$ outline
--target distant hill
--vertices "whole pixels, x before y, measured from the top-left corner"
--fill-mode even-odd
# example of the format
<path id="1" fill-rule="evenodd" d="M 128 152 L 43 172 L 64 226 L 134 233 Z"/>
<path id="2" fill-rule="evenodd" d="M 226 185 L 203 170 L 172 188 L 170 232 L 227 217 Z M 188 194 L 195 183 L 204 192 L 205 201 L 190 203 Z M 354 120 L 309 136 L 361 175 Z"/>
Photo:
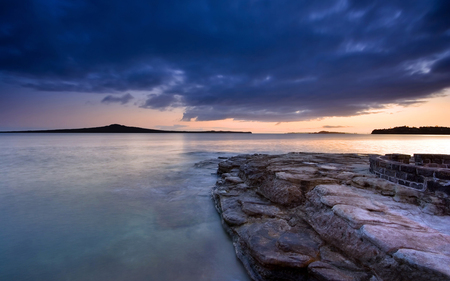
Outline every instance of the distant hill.
<path id="1" fill-rule="evenodd" d="M 4 131 L 0 133 L 246 133 L 251 134 L 251 132 L 231 131 L 213 131 L 215 130 L 209 131 L 174 131 L 160 130 L 150 129 L 135 127 L 131 127 L 118 124 L 107 125 L 109 126 L 87 128 L 71 129 L 42 130 L 17 131 Z"/>
<path id="2" fill-rule="evenodd" d="M 420 128 L 415 127 L 401 126 L 402 127 L 397 127 L 386 129 L 377 129 L 373 130 L 371 134 L 420 134 L 441 135 L 450 135 L 450 128 L 448 127 L 418 127 Z"/>

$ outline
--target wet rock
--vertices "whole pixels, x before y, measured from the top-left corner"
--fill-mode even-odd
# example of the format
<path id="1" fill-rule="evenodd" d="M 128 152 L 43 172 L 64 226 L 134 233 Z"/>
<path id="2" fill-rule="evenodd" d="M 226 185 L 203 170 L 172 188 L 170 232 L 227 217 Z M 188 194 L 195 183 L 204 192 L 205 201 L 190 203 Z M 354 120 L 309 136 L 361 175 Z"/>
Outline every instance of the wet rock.
<path id="1" fill-rule="evenodd" d="M 238 231 L 239 235 L 243 242 L 252 253 L 253 257 L 258 261 L 261 266 L 267 267 L 278 266 L 282 267 L 301 268 L 305 267 L 316 259 L 316 254 L 314 250 L 309 250 L 308 243 L 312 245 L 309 239 L 305 243 L 305 247 L 302 248 L 303 251 L 286 251 L 279 248 L 279 240 L 286 242 L 286 232 L 290 230 L 290 226 L 283 220 L 268 220 L 267 222 L 251 224 L 241 227 Z M 313 254 L 312 256 L 307 254 Z"/>
<path id="2" fill-rule="evenodd" d="M 248 215 L 253 216 L 262 216 L 275 217 L 280 213 L 280 209 L 278 207 L 270 205 L 264 205 L 256 203 L 248 202 L 242 202 L 242 211 Z"/>
<path id="3" fill-rule="evenodd" d="M 341 254 L 332 249 L 332 248 L 328 246 L 324 246 L 320 248 L 320 256 L 322 261 L 331 265 L 338 268 L 342 268 L 347 270 L 356 271 L 361 270 L 354 263 L 347 259 Z"/>
<path id="4" fill-rule="evenodd" d="M 232 226 L 236 225 L 240 225 L 244 224 L 247 220 L 247 218 L 245 214 L 241 211 L 234 209 L 230 210 L 227 210 L 222 213 L 222 217 L 225 222 L 229 225 Z"/>
<path id="5" fill-rule="evenodd" d="M 361 230 L 362 235 L 375 245 L 387 253 L 392 253 L 402 248 L 407 248 L 443 254 L 450 257 L 450 236 L 432 229 L 425 229 L 421 230 L 404 227 L 392 227 L 389 225 L 364 225 Z"/>
<path id="6" fill-rule="evenodd" d="M 336 267 L 330 264 L 325 262 L 318 261 L 311 264 L 308 268 L 311 275 L 319 280 L 328 281 L 328 280 L 339 281 L 348 281 L 361 280 L 366 279 L 366 274 L 359 272 L 352 272 L 343 270 Z"/>
<path id="7" fill-rule="evenodd" d="M 292 252 L 301 254 L 309 256 L 317 260 L 319 256 L 319 248 L 322 243 L 322 241 L 318 238 L 314 232 L 307 229 L 291 229 L 291 230 L 282 234 L 277 241 L 277 247 L 285 252 Z"/>
<path id="8" fill-rule="evenodd" d="M 446 280 L 450 274 L 450 257 L 445 255 L 427 252 L 410 249 L 399 249 L 393 256 L 400 261 L 406 263 L 412 267 L 419 268 L 426 274 L 427 270 L 431 270 L 437 278 L 442 278 L 442 280 Z M 431 274 L 427 276 L 431 279 Z M 425 275 L 424 278 L 428 278 Z"/>
<path id="9" fill-rule="evenodd" d="M 225 182 L 231 183 L 232 184 L 236 184 L 243 183 L 243 180 L 241 178 L 234 176 L 227 176 L 229 177 L 225 177 Z"/>
<path id="10" fill-rule="evenodd" d="M 369 171 L 368 155 L 346 154 L 290 153 L 283 155 L 244 155 L 230 158 L 219 164 L 218 172 L 221 176 L 212 192 L 215 205 L 223 220 L 223 224 L 232 238 L 237 254 L 253 280 L 368 280 L 372 281 L 391 280 L 450 280 L 450 217 L 442 215 L 449 200 L 441 190 L 426 194 L 422 191 L 393 183 L 373 176 Z"/>

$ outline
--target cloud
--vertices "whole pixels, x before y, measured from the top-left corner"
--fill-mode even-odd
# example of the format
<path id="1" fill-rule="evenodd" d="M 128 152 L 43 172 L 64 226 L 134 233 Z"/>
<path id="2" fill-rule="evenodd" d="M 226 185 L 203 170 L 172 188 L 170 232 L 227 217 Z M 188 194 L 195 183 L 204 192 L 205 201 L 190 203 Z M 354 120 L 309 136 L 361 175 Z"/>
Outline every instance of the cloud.
<path id="1" fill-rule="evenodd" d="M 108 104 L 111 103 L 116 103 L 125 104 L 135 98 L 130 94 L 128 93 L 122 96 L 117 96 L 109 95 L 104 98 L 103 98 L 101 102 L 104 103 Z"/>
<path id="2" fill-rule="evenodd" d="M 187 127 L 186 125 L 174 124 L 176 125 L 168 126 L 156 126 L 157 129 L 166 130 L 176 130 Z"/>
<path id="3" fill-rule="evenodd" d="M 148 99 L 139 107 L 162 110 L 181 107 L 185 110 L 183 120 L 217 120 L 228 118 L 243 120 L 284 122 L 314 119 L 333 116 L 350 116 L 367 114 L 391 104 L 410 105 L 450 87 L 450 41 L 449 0 L 391 1 L 332 0 L 322 1 L 268 1 L 234 0 L 225 2 L 196 0 L 183 2 L 172 0 L 139 1 L 100 0 L 95 2 L 83 0 L 44 1 L 19 0 L 0 4 L 0 79 L 14 85 L 43 91 L 103 93 L 116 93 L 120 95 L 127 91 L 148 91 Z"/>
<path id="4" fill-rule="evenodd" d="M 182 105 L 181 96 L 168 94 L 159 94 L 161 95 L 154 94 L 150 94 L 145 102 L 141 107 L 143 108 L 147 108 L 164 110 L 175 107 L 178 107 Z"/>
<path id="5" fill-rule="evenodd" d="M 350 126 L 338 126 L 324 125 L 325 126 L 322 126 L 322 128 L 327 129 L 344 128 L 352 127 Z"/>
<path id="6" fill-rule="evenodd" d="M 432 68 L 431 69 L 432 72 L 437 73 L 448 74 L 450 71 L 450 56 L 440 60 L 433 64 Z"/>

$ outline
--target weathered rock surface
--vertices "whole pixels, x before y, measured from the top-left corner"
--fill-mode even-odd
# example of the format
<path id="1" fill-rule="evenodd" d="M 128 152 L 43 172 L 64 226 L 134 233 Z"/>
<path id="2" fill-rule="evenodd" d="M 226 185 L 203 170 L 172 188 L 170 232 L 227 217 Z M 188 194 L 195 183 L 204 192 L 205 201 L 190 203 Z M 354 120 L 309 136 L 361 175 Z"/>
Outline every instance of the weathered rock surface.
<path id="1" fill-rule="evenodd" d="M 218 172 L 221 176 L 212 192 L 215 205 L 222 218 L 223 225 L 232 238 L 238 256 L 253 280 L 450 280 L 450 216 L 436 216 L 436 208 L 442 207 L 442 192 L 423 203 L 420 191 L 399 185 L 376 177 L 369 172 L 369 159 L 368 155 L 344 154 L 291 153 L 283 155 L 240 155 L 219 163 Z"/>

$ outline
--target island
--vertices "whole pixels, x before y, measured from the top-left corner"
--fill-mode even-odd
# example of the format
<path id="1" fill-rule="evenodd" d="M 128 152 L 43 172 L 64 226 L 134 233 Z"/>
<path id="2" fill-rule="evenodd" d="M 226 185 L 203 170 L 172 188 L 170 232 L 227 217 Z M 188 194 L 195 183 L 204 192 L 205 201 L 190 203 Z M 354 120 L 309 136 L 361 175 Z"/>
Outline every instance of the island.
<path id="1" fill-rule="evenodd" d="M 436 135 L 450 135 L 450 128 L 448 127 L 440 127 L 436 126 L 434 127 L 430 126 L 422 127 L 416 128 L 418 127 L 401 126 L 400 127 L 396 127 L 387 129 L 377 129 L 373 130 L 371 134 L 415 134 Z"/>
<path id="2" fill-rule="evenodd" d="M 253 280 L 267 281 L 271 280 L 312 280 L 317 281 L 334 280 L 385 281 L 410 280 L 450 280 L 450 155 L 430 154 L 416 154 L 412 157 L 404 154 L 371 155 L 355 154 L 289 153 L 280 155 L 252 154 L 232 157 L 218 164 L 218 179 L 212 193 L 214 204 L 221 217 L 223 227 L 231 237 L 237 255 Z"/>
<path id="3" fill-rule="evenodd" d="M 0 133 L 239 133 L 250 134 L 253 132 L 231 131 L 217 131 L 213 130 L 207 131 L 180 131 L 160 130 L 150 129 L 135 127 L 126 126 L 118 124 L 112 124 L 107 126 L 86 128 L 70 129 L 43 130 L 16 131 L 1 131 Z"/>

